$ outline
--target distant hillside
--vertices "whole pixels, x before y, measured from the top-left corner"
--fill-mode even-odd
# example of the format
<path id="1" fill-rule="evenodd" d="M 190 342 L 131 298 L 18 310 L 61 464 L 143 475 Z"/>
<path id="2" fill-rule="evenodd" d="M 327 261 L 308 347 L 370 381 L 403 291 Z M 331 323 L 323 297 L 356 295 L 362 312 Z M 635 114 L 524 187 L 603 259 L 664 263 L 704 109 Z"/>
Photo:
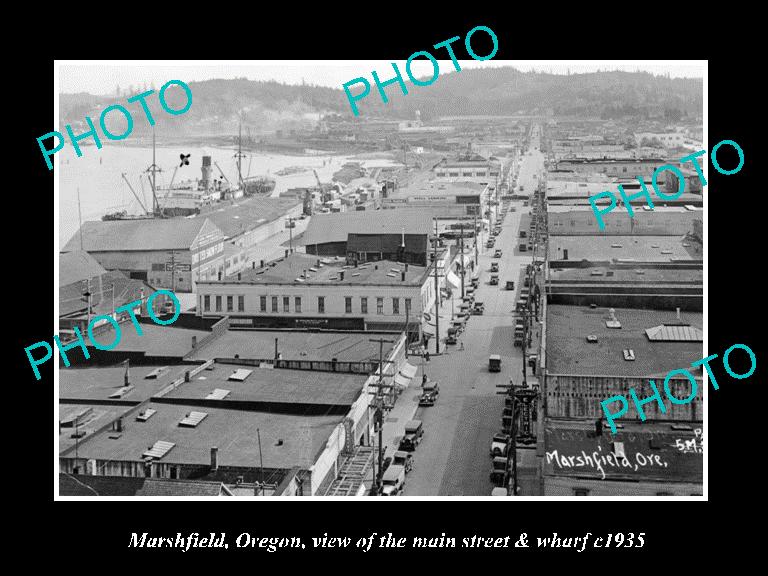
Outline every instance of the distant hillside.
<path id="1" fill-rule="evenodd" d="M 702 114 L 702 79 L 670 79 L 645 73 L 602 72 L 564 76 L 541 73 L 523 73 L 509 67 L 483 69 L 465 69 L 460 72 L 444 73 L 430 86 L 408 86 L 409 94 L 404 96 L 396 84 L 388 86 L 389 104 L 382 103 L 374 84 L 369 96 L 358 103 L 362 114 L 393 118 L 412 118 L 415 111 L 420 110 L 425 121 L 443 115 L 499 114 L 504 115 L 519 112 L 543 112 L 551 108 L 556 114 L 583 114 L 610 118 L 673 111 L 682 115 Z M 147 101 L 164 135 L 231 134 L 237 132 L 238 114 L 242 110 L 245 127 L 255 133 L 280 129 L 293 129 L 312 126 L 313 122 L 305 117 L 306 113 L 336 112 L 352 118 L 350 106 L 342 89 L 305 85 L 301 86 L 241 79 L 189 82 L 194 97 L 192 109 L 182 116 L 171 116 L 162 111 L 154 94 Z M 102 97 L 82 93 L 61 95 L 62 124 L 82 123 L 87 114 L 96 122 L 101 110 L 108 105 L 125 101 L 126 97 Z M 135 134 L 148 134 L 147 122 L 138 120 L 142 116 L 137 103 L 128 107 L 136 110 Z M 382 78 L 390 77 L 382 70 L 377 70 Z M 362 67 L 359 75 L 371 77 Z M 183 106 L 183 95 L 175 100 Z"/>

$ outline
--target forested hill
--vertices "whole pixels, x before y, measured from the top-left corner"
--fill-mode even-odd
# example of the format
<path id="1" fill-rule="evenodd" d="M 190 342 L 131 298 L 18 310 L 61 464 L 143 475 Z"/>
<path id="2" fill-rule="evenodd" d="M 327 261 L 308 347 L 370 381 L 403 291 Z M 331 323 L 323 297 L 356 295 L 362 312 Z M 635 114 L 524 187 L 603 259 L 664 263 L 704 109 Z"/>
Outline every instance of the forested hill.
<path id="1" fill-rule="evenodd" d="M 409 94 L 403 96 L 397 84 L 388 85 L 389 104 L 382 103 L 374 84 L 368 97 L 358 103 L 362 114 L 392 118 L 412 118 L 415 111 L 420 110 L 425 121 L 443 115 L 539 113 L 553 110 L 555 114 L 581 114 L 609 118 L 663 113 L 670 110 L 683 116 L 700 114 L 702 107 L 702 79 L 672 79 L 643 72 L 604 72 L 564 75 L 520 72 L 510 67 L 479 69 L 465 69 L 460 72 L 442 73 L 431 86 L 408 86 Z M 293 85 L 243 79 L 215 80 L 188 83 L 194 96 L 192 108 L 184 115 L 171 117 L 161 111 L 155 94 L 148 100 L 158 122 L 163 119 L 167 131 L 182 133 L 231 133 L 237 129 L 238 113 L 242 113 L 245 125 L 257 131 L 293 128 L 311 124 L 304 114 L 334 112 L 352 117 L 351 110 L 343 89 L 306 85 Z M 61 95 L 61 125 L 81 121 L 89 114 L 96 123 L 100 110 L 111 104 L 124 102 L 127 96 L 96 96 L 81 93 Z M 360 74 L 373 82 L 370 72 L 361 67 Z M 391 77 L 385 70 L 377 70 L 382 80 Z M 146 123 L 137 121 L 135 130 L 142 130 Z M 138 109 L 138 103 L 128 107 Z"/>

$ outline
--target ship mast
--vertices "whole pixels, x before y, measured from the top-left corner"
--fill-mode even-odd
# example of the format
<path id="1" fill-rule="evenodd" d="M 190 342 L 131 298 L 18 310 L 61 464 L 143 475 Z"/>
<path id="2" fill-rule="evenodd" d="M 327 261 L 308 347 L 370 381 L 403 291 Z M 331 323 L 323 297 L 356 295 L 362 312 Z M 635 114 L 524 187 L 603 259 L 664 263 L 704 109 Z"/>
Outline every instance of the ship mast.
<path id="1" fill-rule="evenodd" d="M 242 158 L 245 156 L 242 152 L 242 117 L 239 124 L 238 149 L 237 153 L 233 156 L 237 159 L 237 164 L 239 184 L 242 190 L 245 195 L 245 188 L 243 180 L 241 166 L 242 162 Z"/>
<path id="2" fill-rule="evenodd" d="M 153 147 L 152 164 L 145 171 L 151 173 L 151 178 L 153 201 L 153 208 L 152 212 L 155 216 L 160 215 L 159 205 L 156 194 L 156 173 L 163 170 L 156 165 L 156 150 L 155 131 L 153 127 Z"/>

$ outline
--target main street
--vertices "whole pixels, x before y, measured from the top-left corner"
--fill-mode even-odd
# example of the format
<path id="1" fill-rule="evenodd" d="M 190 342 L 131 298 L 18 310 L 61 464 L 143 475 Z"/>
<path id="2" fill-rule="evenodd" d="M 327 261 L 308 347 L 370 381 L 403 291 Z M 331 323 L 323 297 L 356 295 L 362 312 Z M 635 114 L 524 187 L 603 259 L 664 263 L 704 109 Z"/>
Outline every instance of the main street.
<path id="1" fill-rule="evenodd" d="M 471 317 L 456 346 L 440 345 L 447 353 L 431 359 L 425 366 L 428 377 L 440 382 L 440 394 L 435 406 L 418 409 L 415 418 L 423 420 L 424 439 L 414 453 L 415 465 L 407 477 L 404 495 L 490 495 L 493 487 L 489 479 L 490 467 L 489 447 L 492 436 L 500 430 L 504 399 L 496 385 L 508 384 L 511 377 L 517 383 L 521 381 L 522 349 L 513 347 L 514 317 L 512 313 L 519 291 L 519 270 L 532 260 L 528 252 L 519 253 L 516 248 L 521 216 L 522 201 L 513 201 L 516 212 L 508 212 L 494 249 L 481 248 L 479 261 L 480 285 L 476 293 L 476 300 L 485 303 L 485 314 Z M 543 155 L 535 150 L 532 155 L 525 154 L 522 158 L 518 183 L 525 187 L 525 192 L 534 191 L 537 181 L 533 176 L 540 173 L 543 166 Z M 502 370 L 498 373 L 488 372 L 488 357 L 492 354 L 502 355 Z M 491 287 L 489 269 L 492 261 L 499 261 L 499 285 Z M 505 291 L 506 280 L 515 280 L 515 291 Z M 491 257 L 497 247 L 503 251 L 502 258 L 496 260 Z M 538 137 L 531 138 L 531 147 L 538 147 Z M 459 350 L 462 341 L 465 350 Z M 430 352 L 435 348 L 431 342 Z"/>

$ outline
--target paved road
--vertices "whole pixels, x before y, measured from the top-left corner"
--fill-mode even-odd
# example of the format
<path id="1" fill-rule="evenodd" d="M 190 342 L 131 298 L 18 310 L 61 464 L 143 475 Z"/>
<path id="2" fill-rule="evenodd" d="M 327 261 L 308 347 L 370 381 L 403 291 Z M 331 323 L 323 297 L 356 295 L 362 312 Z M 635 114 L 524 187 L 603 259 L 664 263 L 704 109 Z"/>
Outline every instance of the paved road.
<path id="1" fill-rule="evenodd" d="M 515 253 L 516 242 L 523 202 L 512 202 L 518 211 L 508 213 L 496 244 L 504 252 L 500 262 L 500 286 L 489 285 L 492 250 L 482 250 L 480 254 L 480 284 L 476 299 L 485 302 L 485 315 L 472 316 L 461 339 L 466 349 L 460 351 L 458 346 L 448 346 L 449 353 L 431 360 L 426 366 L 428 376 L 440 382 L 440 397 L 434 407 L 418 408 L 416 418 L 423 419 L 425 430 L 424 439 L 414 454 L 415 465 L 406 482 L 405 495 L 490 495 L 492 488 L 489 478 L 490 462 L 488 452 L 492 435 L 500 430 L 503 396 L 497 394 L 496 385 L 507 384 L 511 377 L 519 383 L 522 366 L 522 352 L 513 346 L 514 318 L 511 313 L 517 298 L 519 269 L 531 261 L 531 255 Z M 523 157 L 519 182 L 532 191 L 536 182 L 532 176 L 540 172 L 543 165 L 543 155 L 535 153 Z M 502 372 L 493 374 L 488 371 L 489 354 L 500 354 L 502 358 Z M 506 279 L 516 280 L 515 291 L 503 290 Z M 532 147 L 539 143 L 532 137 Z"/>

